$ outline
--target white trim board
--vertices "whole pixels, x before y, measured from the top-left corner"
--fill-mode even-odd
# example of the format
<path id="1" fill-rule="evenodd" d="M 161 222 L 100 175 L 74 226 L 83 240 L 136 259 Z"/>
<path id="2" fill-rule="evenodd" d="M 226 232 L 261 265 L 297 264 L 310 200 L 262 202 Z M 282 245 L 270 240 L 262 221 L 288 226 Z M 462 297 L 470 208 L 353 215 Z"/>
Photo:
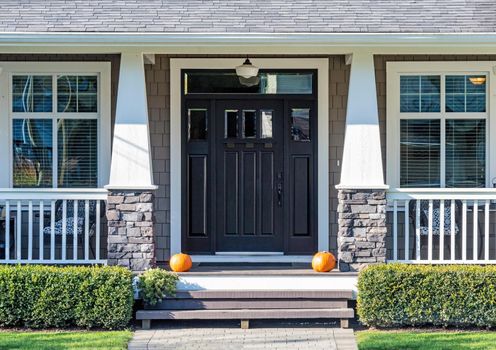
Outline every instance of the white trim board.
<path id="1" fill-rule="evenodd" d="M 311 255 L 244 255 L 239 254 L 235 255 L 192 255 L 191 258 L 194 263 L 311 263 L 312 259 Z"/>
<path id="2" fill-rule="evenodd" d="M 9 169 L 0 173 L 0 188 L 12 188 L 12 169 L 11 112 L 11 99 L 10 82 L 12 74 L 86 74 L 98 74 L 98 130 L 98 186 L 102 187 L 108 183 L 111 155 L 111 80 L 111 62 L 44 62 L 33 61 L 29 62 L 0 62 L 0 169 Z M 28 117 L 36 117 L 36 113 L 27 113 Z M 43 115 L 56 115 L 56 111 L 49 113 Z M 78 114 L 71 113 L 72 117 Z M 53 108 L 57 107 L 53 103 Z M 84 119 L 84 113 L 81 118 Z"/>
<path id="3" fill-rule="evenodd" d="M 327 58 L 251 58 L 252 63 L 262 69 L 316 69 L 318 76 L 318 127 L 318 153 L 317 157 L 318 167 L 318 178 L 317 189 L 318 195 L 318 250 L 329 250 L 329 162 L 328 158 L 329 134 L 328 103 L 329 71 Z M 170 126 L 170 151 L 171 157 L 170 161 L 171 241 L 170 249 L 172 255 L 181 252 L 181 218 L 182 214 L 181 205 L 181 186 L 183 177 L 181 170 L 181 82 L 181 69 L 232 69 L 243 62 L 240 58 L 231 59 L 221 58 L 171 58 L 170 63 L 170 93 L 171 97 Z"/>
<path id="4" fill-rule="evenodd" d="M 492 179 L 496 177 L 496 136 L 496 116 L 495 112 L 496 108 L 496 61 L 453 61 L 411 62 L 405 61 L 401 62 L 387 62 L 386 69 L 386 144 L 386 182 L 393 192 L 400 188 L 400 137 L 399 133 L 400 125 L 400 75 L 441 75 L 444 80 L 443 74 L 487 74 L 487 113 L 450 113 L 449 118 L 467 118 L 478 117 L 487 118 L 486 141 L 486 187 L 492 187 Z M 427 118 L 431 117 L 436 118 L 446 113 L 442 112 L 444 103 L 443 94 L 441 94 L 441 113 L 402 113 L 401 119 Z M 442 159 L 441 169 L 444 165 Z M 445 144 L 442 138 L 441 143 Z"/>

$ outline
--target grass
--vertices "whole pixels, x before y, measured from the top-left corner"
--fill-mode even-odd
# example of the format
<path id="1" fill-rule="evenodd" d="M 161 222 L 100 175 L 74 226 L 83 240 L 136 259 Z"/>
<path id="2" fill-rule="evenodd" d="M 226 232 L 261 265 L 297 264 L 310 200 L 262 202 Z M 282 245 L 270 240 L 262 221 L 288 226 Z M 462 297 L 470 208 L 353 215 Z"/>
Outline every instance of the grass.
<path id="1" fill-rule="evenodd" d="M 69 350 L 73 349 L 82 350 L 120 350 L 127 349 L 127 344 L 132 335 L 130 331 L 35 331 L 2 331 L 0 334 L 0 350 Z"/>
<path id="2" fill-rule="evenodd" d="M 476 332 L 468 331 L 413 331 L 388 331 L 368 330 L 366 331 L 360 331 L 356 333 L 359 346 L 359 350 L 395 350 L 399 349 L 406 350 L 484 350 L 496 349 L 496 332 L 492 332 L 480 331 Z"/>

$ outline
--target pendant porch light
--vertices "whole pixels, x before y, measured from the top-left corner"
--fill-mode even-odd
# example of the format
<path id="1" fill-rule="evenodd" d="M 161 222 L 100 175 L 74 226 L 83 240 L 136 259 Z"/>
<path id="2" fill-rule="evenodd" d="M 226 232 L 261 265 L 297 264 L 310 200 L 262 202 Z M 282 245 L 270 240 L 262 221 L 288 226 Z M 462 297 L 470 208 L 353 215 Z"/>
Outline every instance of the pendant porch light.
<path id="1" fill-rule="evenodd" d="M 250 61 L 248 57 L 247 57 L 243 64 L 236 67 L 236 74 L 240 77 L 248 79 L 252 78 L 257 77 L 259 69 L 259 68 L 253 65 Z"/>

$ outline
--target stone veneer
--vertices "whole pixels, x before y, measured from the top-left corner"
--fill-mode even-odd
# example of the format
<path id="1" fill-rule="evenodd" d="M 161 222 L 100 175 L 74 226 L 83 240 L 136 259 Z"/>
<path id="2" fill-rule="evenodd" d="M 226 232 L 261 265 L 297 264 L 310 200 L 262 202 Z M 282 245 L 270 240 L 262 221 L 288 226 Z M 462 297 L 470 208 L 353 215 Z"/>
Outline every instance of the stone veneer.
<path id="1" fill-rule="evenodd" d="M 106 214 L 108 223 L 108 264 L 129 267 L 133 272 L 138 273 L 146 270 L 156 265 L 155 256 L 155 243 L 153 219 L 153 205 L 154 197 L 153 193 L 148 191 L 140 192 L 134 192 L 118 190 L 113 191 L 111 190 L 108 195 Z"/>
<path id="2" fill-rule="evenodd" d="M 386 223 L 386 192 L 383 190 L 338 190 L 338 223 L 339 227 L 338 236 L 338 262 L 340 271 L 359 271 L 364 267 L 370 264 L 383 263 L 386 261 L 386 236 L 387 232 Z"/>

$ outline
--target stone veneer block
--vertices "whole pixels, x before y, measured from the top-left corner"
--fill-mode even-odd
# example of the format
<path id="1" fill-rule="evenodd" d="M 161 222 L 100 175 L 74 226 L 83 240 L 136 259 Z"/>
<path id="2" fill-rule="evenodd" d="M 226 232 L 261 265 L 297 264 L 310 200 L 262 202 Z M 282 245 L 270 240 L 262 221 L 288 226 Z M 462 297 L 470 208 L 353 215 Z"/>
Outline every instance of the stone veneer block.
<path id="1" fill-rule="evenodd" d="M 134 192 L 118 190 L 110 190 L 108 196 L 106 214 L 108 222 L 108 264 L 129 267 L 135 274 L 156 266 L 154 233 L 153 216 L 153 205 L 154 197 L 152 192 Z"/>
<path id="2" fill-rule="evenodd" d="M 386 222 L 386 192 L 383 190 L 338 190 L 338 197 L 338 262 L 340 271 L 359 271 L 367 265 L 386 262 L 386 235 L 387 231 Z"/>

